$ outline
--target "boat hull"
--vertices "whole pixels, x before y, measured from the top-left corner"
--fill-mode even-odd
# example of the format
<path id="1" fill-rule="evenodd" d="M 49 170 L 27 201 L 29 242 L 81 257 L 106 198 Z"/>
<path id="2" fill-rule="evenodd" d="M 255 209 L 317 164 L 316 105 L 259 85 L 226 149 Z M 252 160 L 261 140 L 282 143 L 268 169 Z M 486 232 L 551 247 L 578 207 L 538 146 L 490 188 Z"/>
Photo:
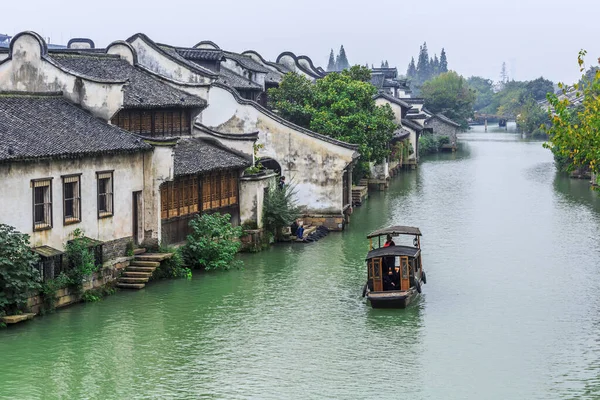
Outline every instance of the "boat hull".
<path id="1" fill-rule="evenodd" d="M 408 291 L 397 291 L 375 292 L 369 292 L 366 296 L 370 303 L 372 308 L 397 308 L 401 309 L 405 308 L 415 299 L 418 294 L 419 293 L 412 289 Z"/>

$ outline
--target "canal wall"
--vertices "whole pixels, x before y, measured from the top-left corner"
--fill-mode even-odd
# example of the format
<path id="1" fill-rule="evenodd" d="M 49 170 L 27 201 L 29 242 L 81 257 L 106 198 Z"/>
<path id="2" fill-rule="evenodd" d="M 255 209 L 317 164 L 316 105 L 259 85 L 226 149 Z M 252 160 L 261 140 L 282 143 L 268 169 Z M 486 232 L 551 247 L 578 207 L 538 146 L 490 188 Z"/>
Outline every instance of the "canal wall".
<path id="1" fill-rule="evenodd" d="M 128 267 L 133 257 L 121 257 L 104 264 L 101 270 L 92 274 L 91 279 L 83 283 L 82 290 L 77 292 L 71 288 L 67 287 L 59 289 L 55 292 L 55 297 L 54 308 L 60 308 L 65 307 L 82 301 L 83 294 L 88 291 L 101 288 L 111 284 L 117 280 L 124 269 Z M 39 292 L 29 297 L 27 304 L 27 311 L 32 313 L 39 314 L 44 309 L 44 299 L 42 293 Z"/>

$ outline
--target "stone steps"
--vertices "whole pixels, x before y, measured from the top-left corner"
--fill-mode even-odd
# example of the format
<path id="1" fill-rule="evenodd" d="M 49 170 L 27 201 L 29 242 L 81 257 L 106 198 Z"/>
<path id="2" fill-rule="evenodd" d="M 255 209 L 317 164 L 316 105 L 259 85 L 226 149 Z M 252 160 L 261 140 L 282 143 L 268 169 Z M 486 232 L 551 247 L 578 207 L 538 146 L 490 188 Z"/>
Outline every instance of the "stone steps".
<path id="1" fill-rule="evenodd" d="M 130 266 L 141 267 L 153 267 L 155 268 L 160 266 L 160 262 L 152 261 L 141 261 L 135 260 L 130 263 Z"/>
<path id="2" fill-rule="evenodd" d="M 124 283 L 117 283 L 117 287 L 119 288 L 126 289 L 137 289 L 135 290 L 143 289 L 145 286 L 145 284 Z"/>
<path id="3" fill-rule="evenodd" d="M 146 253 L 147 250 L 144 248 L 136 248 L 138 249 L 134 249 L 133 252 L 134 256 L 136 255 L 140 255 Z"/>
<path id="4" fill-rule="evenodd" d="M 118 281 L 120 283 L 146 283 L 149 281 L 150 277 L 120 277 Z"/>
<path id="5" fill-rule="evenodd" d="M 148 283 L 154 271 L 160 266 L 161 262 L 172 257 L 172 253 L 146 253 L 146 249 L 136 249 L 134 252 L 134 259 L 118 279 L 117 287 L 124 289 L 134 289 L 138 290 L 144 288 L 146 283 Z"/>
<path id="6" fill-rule="evenodd" d="M 129 272 L 138 272 L 153 273 L 156 268 L 157 267 L 142 267 L 134 266 L 130 266 L 124 271 Z"/>
<path id="7" fill-rule="evenodd" d="M 126 270 L 122 274 L 123 277 L 142 278 L 149 278 L 152 276 L 152 272 L 142 272 Z"/>

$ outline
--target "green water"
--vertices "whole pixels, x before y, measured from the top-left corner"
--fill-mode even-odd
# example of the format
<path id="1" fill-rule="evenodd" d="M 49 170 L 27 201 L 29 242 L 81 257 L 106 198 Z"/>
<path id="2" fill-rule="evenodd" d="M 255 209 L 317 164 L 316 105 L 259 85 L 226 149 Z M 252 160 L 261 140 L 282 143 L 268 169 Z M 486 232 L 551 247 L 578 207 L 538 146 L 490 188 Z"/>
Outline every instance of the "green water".
<path id="1" fill-rule="evenodd" d="M 122 292 L 98 303 L 75 306 L 0 332 L 0 399 L 184 399 L 207 398 L 244 399 L 372 399 L 519 399 L 600 398 L 600 201 L 585 182 L 561 178 L 554 170 L 551 154 L 537 142 L 521 140 L 519 135 L 503 131 L 484 133 L 478 128 L 461 136 L 461 151 L 428 159 L 416 170 L 395 178 L 387 194 L 376 193 L 354 213 L 349 229 L 313 244 L 276 246 L 258 255 L 244 255 L 245 270 L 195 275 L 193 280 L 158 282 L 139 292 Z M 423 259 L 429 281 L 420 300 L 407 310 L 372 310 L 360 295 L 366 272 L 362 260 L 367 250 L 366 232 L 391 224 L 417 225 L 423 232 Z"/>

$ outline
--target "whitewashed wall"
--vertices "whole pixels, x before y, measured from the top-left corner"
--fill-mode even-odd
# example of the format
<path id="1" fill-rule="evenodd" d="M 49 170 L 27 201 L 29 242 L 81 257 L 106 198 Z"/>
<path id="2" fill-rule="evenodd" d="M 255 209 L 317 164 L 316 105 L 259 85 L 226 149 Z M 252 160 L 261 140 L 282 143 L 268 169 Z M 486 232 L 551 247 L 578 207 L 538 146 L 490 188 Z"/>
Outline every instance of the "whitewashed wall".
<path id="1" fill-rule="evenodd" d="M 55 92 L 62 91 L 66 98 L 88 110 L 95 115 L 107 121 L 123 106 L 123 83 L 102 83 L 85 79 L 65 72 L 42 58 L 41 48 L 43 44 L 38 37 L 32 34 L 26 33 L 12 41 L 13 50 L 12 59 L 6 61 L 0 65 L 0 91 L 39 92 Z"/>
<path id="2" fill-rule="evenodd" d="M 19 231 L 31 235 L 31 246 L 47 245 L 62 250 L 65 242 L 70 239 L 70 234 L 77 228 L 82 229 L 89 238 L 106 241 L 133 236 L 132 217 L 132 192 L 144 190 L 144 153 L 137 154 L 106 156 L 82 159 L 43 161 L 27 163 L 0 164 L 0 184 L 4 188 L 9 188 L 10 192 L 0 196 L 0 222 L 16 227 Z M 52 211 L 53 227 L 49 230 L 33 232 L 33 194 L 31 179 L 52 178 Z M 68 225 L 63 224 L 63 202 L 62 175 L 82 174 L 80 178 L 81 192 L 81 222 Z M 106 218 L 98 219 L 97 204 L 97 185 L 96 172 L 113 170 L 114 200 L 114 216 Z"/>

